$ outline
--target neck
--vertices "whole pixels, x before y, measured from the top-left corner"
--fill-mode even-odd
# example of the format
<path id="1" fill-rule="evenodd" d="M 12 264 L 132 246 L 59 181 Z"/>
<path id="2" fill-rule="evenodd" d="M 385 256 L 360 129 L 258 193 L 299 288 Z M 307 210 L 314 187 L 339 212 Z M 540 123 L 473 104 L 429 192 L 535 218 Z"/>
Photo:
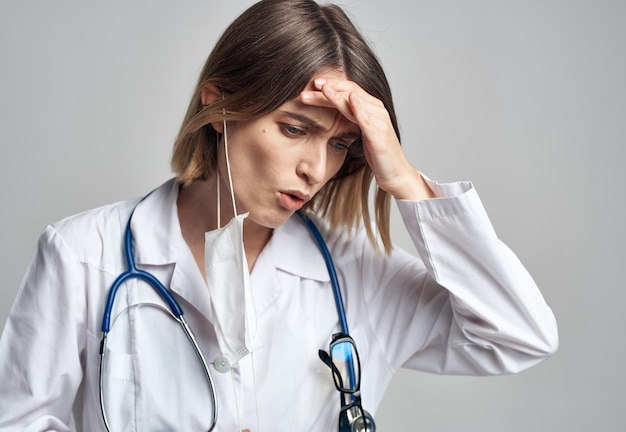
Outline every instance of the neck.
<path id="1" fill-rule="evenodd" d="M 213 178 L 208 180 L 196 180 L 188 187 L 180 187 L 177 202 L 178 213 L 182 234 L 193 255 L 196 262 L 202 273 L 204 273 L 204 233 L 218 228 L 217 213 L 217 182 Z M 271 237 L 273 230 L 261 226 L 246 218 L 244 222 L 243 240 L 249 272 L 251 271 L 259 255 Z M 223 228 L 234 216 L 228 185 L 220 180 L 221 188 L 220 223 Z"/>
<path id="2" fill-rule="evenodd" d="M 248 219 L 244 220 L 243 237 L 244 247 L 248 264 L 249 271 L 252 271 L 256 260 L 265 246 L 269 241 L 272 235 L 273 231 L 272 229 L 261 226 Z"/>

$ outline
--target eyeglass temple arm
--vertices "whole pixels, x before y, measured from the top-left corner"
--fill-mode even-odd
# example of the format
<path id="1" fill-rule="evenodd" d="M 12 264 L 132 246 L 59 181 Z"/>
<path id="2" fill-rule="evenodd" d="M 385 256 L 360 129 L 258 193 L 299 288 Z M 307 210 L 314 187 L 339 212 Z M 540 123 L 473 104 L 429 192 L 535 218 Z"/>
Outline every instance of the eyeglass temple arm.
<path id="1" fill-rule="evenodd" d="M 331 357 L 325 350 L 318 350 L 318 354 L 320 358 L 331 370 L 331 371 L 336 378 L 335 379 L 339 381 L 339 385 L 343 388 L 343 381 L 339 372 L 339 371 L 332 361 Z M 339 391 L 340 402 L 342 407 L 346 406 L 347 404 L 345 397 L 346 394 L 342 391 Z"/>
<path id="2" fill-rule="evenodd" d="M 325 351 L 320 349 L 319 351 L 318 349 L 318 354 L 320 358 L 331 370 L 333 374 L 336 378 L 338 381 L 341 388 L 343 388 L 343 381 L 341 377 L 341 375 L 339 371 L 332 361 L 331 356 Z"/>

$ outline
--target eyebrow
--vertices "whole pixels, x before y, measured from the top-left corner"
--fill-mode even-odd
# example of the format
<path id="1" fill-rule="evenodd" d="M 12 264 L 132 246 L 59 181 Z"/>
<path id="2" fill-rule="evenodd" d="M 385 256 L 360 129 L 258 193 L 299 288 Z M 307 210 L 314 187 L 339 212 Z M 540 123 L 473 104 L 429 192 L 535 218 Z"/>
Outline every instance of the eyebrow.
<path id="1" fill-rule="evenodd" d="M 281 110 L 279 112 L 284 115 L 298 122 L 312 130 L 315 133 L 322 133 L 327 130 L 320 124 L 308 116 L 289 111 Z M 337 138 L 356 140 L 360 137 L 360 132 L 346 132 L 336 135 Z"/>

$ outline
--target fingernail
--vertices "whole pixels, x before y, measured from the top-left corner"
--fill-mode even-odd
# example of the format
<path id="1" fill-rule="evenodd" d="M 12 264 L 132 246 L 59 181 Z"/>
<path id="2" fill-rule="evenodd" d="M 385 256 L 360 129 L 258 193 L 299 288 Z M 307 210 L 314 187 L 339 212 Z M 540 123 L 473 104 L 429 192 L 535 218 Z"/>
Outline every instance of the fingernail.
<path id="1" fill-rule="evenodd" d="M 301 98 L 304 100 L 312 100 L 313 98 L 313 92 L 307 91 L 303 91 L 301 94 Z"/>
<path id="2" fill-rule="evenodd" d="M 322 78 L 316 78 L 314 81 L 315 85 L 320 87 L 327 83 L 326 79 Z"/>

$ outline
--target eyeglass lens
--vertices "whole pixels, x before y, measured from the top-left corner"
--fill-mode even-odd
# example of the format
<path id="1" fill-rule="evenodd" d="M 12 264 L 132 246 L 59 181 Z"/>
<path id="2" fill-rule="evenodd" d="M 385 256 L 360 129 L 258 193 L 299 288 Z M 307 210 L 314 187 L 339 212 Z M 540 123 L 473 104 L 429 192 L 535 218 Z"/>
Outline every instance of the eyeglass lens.
<path id="1" fill-rule="evenodd" d="M 359 387 L 359 379 L 360 375 L 358 354 L 351 340 L 340 340 L 332 344 L 331 349 L 331 358 L 338 374 L 335 378 L 337 386 L 341 391 L 350 392 L 355 392 Z"/>
<path id="2" fill-rule="evenodd" d="M 376 428 L 374 420 L 371 415 L 362 408 L 360 394 L 360 363 L 357 349 L 351 337 L 345 334 L 336 334 L 330 345 L 330 355 L 323 350 L 319 351 L 320 358 L 331 368 L 336 387 L 341 393 L 341 409 L 339 417 L 339 432 L 375 432 Z"/>

